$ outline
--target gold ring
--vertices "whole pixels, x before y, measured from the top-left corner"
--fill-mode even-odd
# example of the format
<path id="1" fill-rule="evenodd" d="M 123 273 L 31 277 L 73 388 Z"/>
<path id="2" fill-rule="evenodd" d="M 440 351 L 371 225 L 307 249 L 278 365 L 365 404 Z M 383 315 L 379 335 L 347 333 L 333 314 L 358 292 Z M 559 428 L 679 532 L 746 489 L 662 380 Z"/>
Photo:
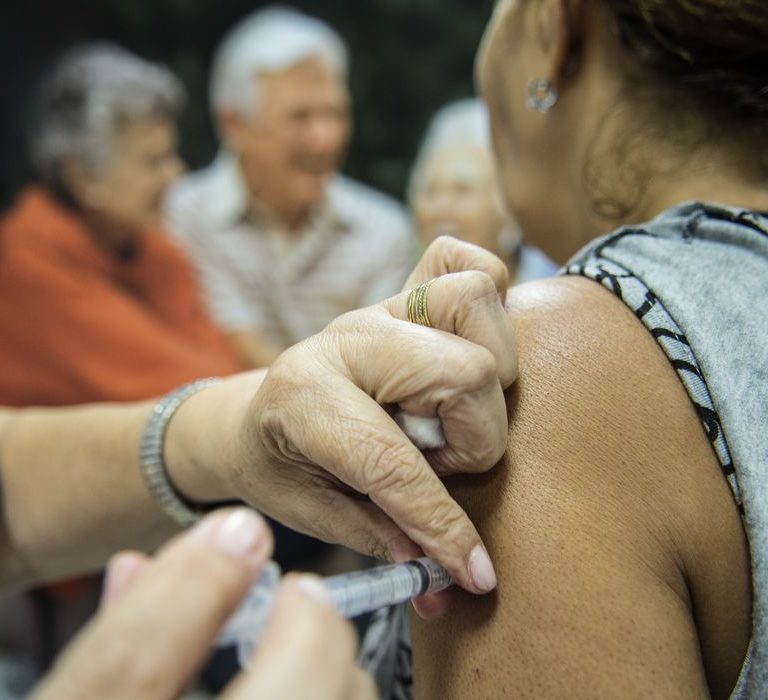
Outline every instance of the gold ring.
<path id="1" fill-rule="evenodd" d="M 428 312 L 427 295 L 429 289 L 434 279 L 415 287 L 409 294 L 407 300 L 407 312 L 409 322 L 432 328 Z"/>

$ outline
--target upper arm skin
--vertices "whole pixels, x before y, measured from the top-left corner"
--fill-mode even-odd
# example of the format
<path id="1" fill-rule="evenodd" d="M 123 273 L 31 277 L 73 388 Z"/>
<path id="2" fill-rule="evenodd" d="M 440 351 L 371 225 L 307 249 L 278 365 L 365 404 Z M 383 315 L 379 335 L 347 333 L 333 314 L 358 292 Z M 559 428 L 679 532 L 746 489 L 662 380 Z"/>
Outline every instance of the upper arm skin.
<path id="1" fill-rule="evenodd" d="M 455 590 L 446 617 L 429 623 L 413 618 L 414 672 L 416 698 L 563 697 L 694 697 L 727 695 L 738 674 L 750 636 L 750 597 L 749 556 L 741 521 L 720 467 L 681 383 L 651 335 L 621 302 L 594 282 L 574 277 L 529 284 L 511 291 L 508 304 L 519 337 L 520 377 L 507 399 L 511 423 L 506 458 L 488 475 L 456 478 L 450 488 L 477 525 L 496 565 L 499 583 L 496 593 L 479 598 Z"/>

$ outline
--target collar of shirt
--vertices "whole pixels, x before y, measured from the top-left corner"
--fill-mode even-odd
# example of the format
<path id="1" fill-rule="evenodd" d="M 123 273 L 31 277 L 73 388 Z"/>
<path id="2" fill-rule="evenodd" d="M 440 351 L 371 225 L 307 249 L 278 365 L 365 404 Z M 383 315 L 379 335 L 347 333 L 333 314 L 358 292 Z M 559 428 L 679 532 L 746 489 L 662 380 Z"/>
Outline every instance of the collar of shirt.
<path id="1" fill-rule="evenodd" d="M 327 196 L 314 210 L 303 227 L 297 231 L 288 233 L 283 226 L 251 197 L 240 171 L 236 157 L 223 149 L 217 157 L 213 165 L 211 196 L 209 200 L 209 215 L 218 230 L 224 231 L 245 226 L 261 233 L 265 236 L 274 259 L 281 269 L 281 276 L 288 280 L 298 278 L 306 274 L 331 246 L 338 236 L 348 233 L 352 229 L 341 214 L 334 200 L 335 181 L 329 183 Z"/>

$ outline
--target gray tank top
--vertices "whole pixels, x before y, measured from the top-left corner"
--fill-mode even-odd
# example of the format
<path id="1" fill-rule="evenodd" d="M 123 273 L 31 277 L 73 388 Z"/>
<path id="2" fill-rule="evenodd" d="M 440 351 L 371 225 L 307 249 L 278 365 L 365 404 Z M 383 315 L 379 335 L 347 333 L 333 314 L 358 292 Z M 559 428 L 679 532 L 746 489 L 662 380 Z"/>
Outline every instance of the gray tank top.
<path id="1" fill-rule="evenodd" d="M 753 581 L 753 630 L 751 647 L 732 698 L 768 698 L 768 218 L 752 212 L 706 204 L 688 203 L 672 208 L 641 228 L 624 228 L 595 241 L 575 256 L 565 272 L 585 276 L 603 284 L 626 303 L 654 336 L 676 370 L 704 426 L 743 518 L 751 553 Z"/>
<path id="2" fill-rule="evenodd" d="M 732 698 L 768 698 L 768 216 L 708 204 L 688 203 L 673 207 L 645 226 L 621 229 L 594 241 L 577 254 L 565 269 L 566 274 L 586 276 L 607 287 L 632 309 L 662 347 L 686 389 L 707 433 L 743 518 L 750 547 L 753 571 L 753 628 L 750 648 Z M 402 609 L 379 611 L 363 644 L 361 661 L 375 676 L 382 698 L 410 698 L 410 645 L 407 616 Z"/>

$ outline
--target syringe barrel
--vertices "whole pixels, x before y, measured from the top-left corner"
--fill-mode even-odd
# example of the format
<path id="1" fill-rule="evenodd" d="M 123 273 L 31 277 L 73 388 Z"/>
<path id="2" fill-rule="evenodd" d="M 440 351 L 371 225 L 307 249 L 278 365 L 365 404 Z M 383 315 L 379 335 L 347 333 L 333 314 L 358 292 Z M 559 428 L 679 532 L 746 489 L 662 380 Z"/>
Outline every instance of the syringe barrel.
<path id="1" fill-rule="evenodd" d="M 400 564 L 389 565 L 327 578 L 323 582 L 335 607 L 341 615 L 350 618 L 387 606 L 394 605 L 423 594 L 444 589 L 453 583 L 448 572 L 431 559 L 424 558 Z M 246 667 L 269 616 L 281 575 L 280 569 L 274 562 L 270 562 L 236 613 L 228 622 L 221 634 L 219 641 L 221 645 L 236 644 L 241 666 Z"/>
<path id="2" fill-rule="evenodd" d="M 401 603 L 426 593 L 441 590 L 451 585 L 452 580 L 448 572 L 428 557 L 403 563 L 377 567 L 352 573 L 326 578 L 323 583 L 329 591 L 334 605 L 341 615 L 350 618 L 387 606 Z"/>

